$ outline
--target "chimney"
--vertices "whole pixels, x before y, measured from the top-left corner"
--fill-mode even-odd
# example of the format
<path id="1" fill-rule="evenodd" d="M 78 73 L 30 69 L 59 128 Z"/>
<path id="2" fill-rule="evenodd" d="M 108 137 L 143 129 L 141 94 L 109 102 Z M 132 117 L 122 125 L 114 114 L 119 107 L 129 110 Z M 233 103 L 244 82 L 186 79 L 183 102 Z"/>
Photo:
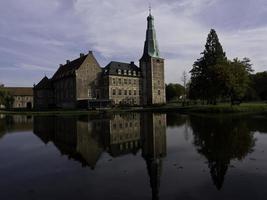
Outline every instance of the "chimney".
<path id="1" fill-rule="evenodd" d="M 90 49 L 89 54 L 93 54 L 93 53 Z"/>
<path id="2" fill-rule="evenodd" d="M 80 58 L 85 56 L 84 55 L 83 53 L 80 53 Z"/>
<path id="3" fill-rule="evenodd" d="M 66 60 L 66 64 L 69 64 L 70 62 L 70 60 Z"/>
<path id="4" fill-rule="evenodd" d="M 134 61 L 131 61 L 130 64 L 133 65 L 134 65 Z"/>
<path id="5" fill-rule="evenodd" d="M 59 67 L 62 67 L 63 65 L 64 64 L 60 64 Z"/>

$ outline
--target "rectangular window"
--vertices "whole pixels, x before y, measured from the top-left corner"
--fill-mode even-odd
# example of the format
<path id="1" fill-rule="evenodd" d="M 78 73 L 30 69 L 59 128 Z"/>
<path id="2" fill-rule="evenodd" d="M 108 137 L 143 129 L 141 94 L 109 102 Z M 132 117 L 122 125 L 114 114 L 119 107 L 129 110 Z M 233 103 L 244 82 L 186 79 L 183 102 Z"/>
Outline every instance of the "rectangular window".
<path id="1" fill-rule="evenodd" d="M 116 79 L 115 78 L 112 79 L 113 81 L 114 86 L 116 83 Z"/>
<path id="2" fill-rule="evenodd" d="M 158 90 L 158 95 L 160 95 L 160 90 Z"/>
<path id="3" fill-rule="evenodd" d="M 131 79 L 128 80 L 129 84 L 131 84 Z"/>
<path id="4" fill-rule="evenodd" d="M 127 90 L 125 90 L 124 93 L 124 95 L 127 95 Z"/>
<path id="5" fill-rule="evenodd" d="M 113 95 L 116 95 L 116 91 L 117 90 L 113 89 Z"/>
<path id="6" fill-rule="evenodd" d="M 127 84 L 127 79 L 124 79 L 124 84 Z"/>
<path id="7" fill-rule="evenodd" d="M 137 94 L 135 89 L 134 91 L 134 95 L 136 95 Z"/>
<path id="8" fill-rule="evenodd" d="M 131 90 L 129 90 L 129 95 L 131 95 Z"/>
<path id="9" fill-rule="evenodd" d="M 121 79 L 119 77 L 118 82 L 120 85 L 121 83 Z"/>
<path id="10" fill-rule="evenodd" d="M 122 95 L 122 90 L 120 89 L 118 93 L 118 95 Z"/>
<path id="11" fill-rule="evenodd" d="M 134 78 L 134 85 L 136 85 L 136 80 Z"/>

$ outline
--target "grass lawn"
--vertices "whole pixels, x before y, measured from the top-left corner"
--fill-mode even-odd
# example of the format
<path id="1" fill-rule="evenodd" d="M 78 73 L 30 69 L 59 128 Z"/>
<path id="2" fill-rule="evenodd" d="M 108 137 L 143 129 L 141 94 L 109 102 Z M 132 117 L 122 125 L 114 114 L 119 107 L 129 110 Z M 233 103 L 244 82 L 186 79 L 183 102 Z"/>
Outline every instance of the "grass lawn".
<path id="1" fill-rule="evenodd" d="M 244 104 L 236 105 L 225 104 L 211 105 L 198 105 L 190 107 L 187 109 L 191 112 L 206 113 L 231 113 L 250 112 L 267 112 L 267 104 L 265 103 L 242 103 Z"/>
<path id="2" fill-rule="evenodd" d="M 216 105 L 199 105 L 201 104 L 193 105 L 189 105 L 183 106 L 179 103 L 170 103 L 165 105 L 140 108 L 131 107 L 125 108 L 116 108 L 105 110 L 56 110 L 42 111 L 14 110 L 12 111 L 0 110 L 0 114 L 12 114 L 35 115 L 83 115 L 81 114 L 88 115 L 98 115 L 104 113 L 113 113 L 136 112 L 142 112 L 151 111 L 160 112 L 195 113 L 263 113 L 261 112 L 267 113 L 267 103 L 264 102 L 260 103 L 243 103 L 239 105 L 235 105 L 233 106 L 228 103 L 223 103 Z"/>

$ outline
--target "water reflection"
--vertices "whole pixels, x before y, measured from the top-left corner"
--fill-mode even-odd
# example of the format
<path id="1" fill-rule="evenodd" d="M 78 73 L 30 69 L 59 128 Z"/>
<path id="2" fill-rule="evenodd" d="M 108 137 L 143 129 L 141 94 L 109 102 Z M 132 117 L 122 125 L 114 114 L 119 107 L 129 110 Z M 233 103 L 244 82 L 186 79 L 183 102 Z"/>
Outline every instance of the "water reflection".
<path id="1" fill-rule="evenodd" d="M 4 116 L 6 115 L 0 115 L 0 138 L 4 136 L 7 133 L 11 133 L 21 131 L 19 132 L 26 131 L 32 131 L 32 122 L 33 118 L 32 116 L 28 116 L 22 115 L 23 116 L 15 115 L 9 116 L 11 115 Z"/>
<path id="2" fill-rule="evenodd" d="M 128 154 L 136 154 L 140 149 L 146 164 L 151 186 L 153 199 L 158 199 L 161 172 L 162 168 L 162 160 L 166 155 L 166 114 L 159 114 L 149 113 L 143 114 L 132 113 L 128 114 L 114 115 L 110 118 L 101 118 L 92 120 L 89 116 L 77 117 L 56 116 L 50 117 L 34 117 L 34 132 L 44 143 L 53 142 L 54 144 L 63 155 L 67 155 L 71 159 L 81 162 L 83 166 L 88 166 L 93 170 L 96 166 L 97 162 L 104 151 L 109 153 L 111 156 L 116 157 Z"/>
<path id="3" fill-rule="evenodd" d="M 194 116 L 190 116 L 190 124 L 193 131 L 194 137 L 194 144 L 197 148 L 198 152 L 202 154 L 207 158 L 211 176 L 214 183 L 217 189 L 221 189 L 223 185 L 225 175 L 230 164 L 230 161 L 236 159 L 241 160 L 246 157 L 247 154 L 252 152 L 255 144 L 254 134 L 250 130 L 246 122 L 242 118 L 226 117 L 221 118 Z"/>
<path id="4" fill-rule="evenodd" d="M 25 116 L 0 116 L 0 139 L 3 139 L 4 134 L 25 131 L 31 131 L 42 140 L 45 144 L 52 143 L 62 155 L 66 155 L 69 159 L 77 161 L 84 167 L 88 167 L 93 170 L 97 168 L 97 163 L 101 160 L 101 156 L 106 153 L 115 158 L 131 154 L 141 154 L 146 166 L 153 199 L 159 199 L 160 182 L 162 177 L 162 169 L 168 167 L 163 161 L 167 154 L 166 130 L 167 126 L 172 129 L 179 127 L 183 134 L 192 132 L 194 149 L 206 158 L 212 181 L 219 191 L 223 186 L 224 181 L 232 161 L 237 160 L 243 160 L 248 154 L 253 152 L 256 143 L 255 132 L 267 133 L 266 116 L 261 115 L 257 116 L 198 116 L 190 115 L 147 113 L 142 114 L 134 113 L 127 114 L 117 114 L 109 116 L 99 116 L 93 118 L 89 116 L 37 116 L 33 117 Z M 192 146 L 189 140 L 185 139 L 188 143 Z M 176 145 L 179 146 L 179 140 Z M 184 151 L 181 147 L 180 151 Z"/>

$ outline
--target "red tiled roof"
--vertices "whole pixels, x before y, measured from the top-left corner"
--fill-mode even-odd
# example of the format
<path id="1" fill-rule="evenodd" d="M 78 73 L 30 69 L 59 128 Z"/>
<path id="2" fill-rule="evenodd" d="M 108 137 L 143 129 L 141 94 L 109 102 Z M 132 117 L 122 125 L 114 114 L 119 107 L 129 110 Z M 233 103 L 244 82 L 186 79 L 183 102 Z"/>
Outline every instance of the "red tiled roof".
<path id="1" fill-rule="evenodd" d="M 33 88 L 31 87 L 5 87 L 3 88 L 6 92 L 7 91 L 11 93 L 11 95 L 18 96 L 33 96 Z"/>

